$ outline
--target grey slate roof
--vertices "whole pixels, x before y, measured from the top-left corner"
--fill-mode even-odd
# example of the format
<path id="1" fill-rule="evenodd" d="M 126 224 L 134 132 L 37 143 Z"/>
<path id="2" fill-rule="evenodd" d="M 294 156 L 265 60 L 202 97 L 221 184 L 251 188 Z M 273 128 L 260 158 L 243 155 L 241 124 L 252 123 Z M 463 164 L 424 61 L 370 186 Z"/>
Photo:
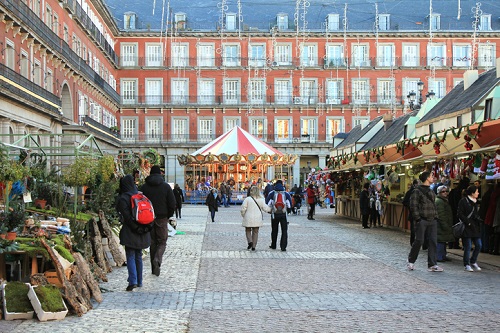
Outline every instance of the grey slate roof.
<path id="1" fill-rule="evenodd" d="M 312 31 L 324 31 L 324 25 L 327 14 L 331 13 L 340 14 L 341 32 L 345 3 L 347 3 L 347 22 L 349 31 L 375 31 L 375 3 L 378 3 L 378 14 L 390 14 L 390 30 L 398 30 L 429 31 L 429 0 L 308 0 L 309 5 L 305 14 L 307 25 L 306 29 Z M 194 30 L 203 30 L 216 31 L 221 13 L 220 5 L 223 0 L 101 0 L 106 3 L 119 28 L 123 30 L 123 14 L 128 11 L 137 13 L 136 29 L 165 30 L 161 26 L 163 14 L 163 22 L 167 21 L 167 8 L 171 13 L 184 12 L 187 16 L 187 27 Z M 289 28 L 294 31 L 294 17 L 296 2 L 291 0 L 240 0 L 241 6 L 242 23 L 250 28 L 267 31 L 276 24 L 276 13 L 288 13 Z M 461 10 L 460 19 L 457 20 L 459 11 L 457 0 L 433 0 L 433 13 L 440 14 L 441 30 L 460 30 L 472 31 L 472 9 L 476 6 L 477 0 L 460 0 Z M 498 0 L 481 1 L 480 11 L 485 14 L 491 14 L 491 22 L 492 30 L 500 30 L 500 8 Z M 238 13 L 238 0 L 226 0 L 227 12 Z M 304 24 L 299 21 L 299 30 Z M 299 17 L 305 12 L 301 8 Z"/>
<path id="2" fill-rule="evenodd" d="M 395 119 L 393 121 L 390 127 L 386 131 L 383 126 L 383 128 L 373 136 L 373 138 L 364 146 L 363 146 L 362 150 L 366 150 L 384 146 L 396 143 L 402 139 L 404 134 L 404 127 L 409 117 L 417 115 L 417 111 L 413 111 Z"/>
<path id="3" fill-rule="evenodd" d="M 351 145 L 353 145 L 369 131 L 382 119 L 382 116 L 379 116 L 370 121 L 364 128 L 361 128 L 361 124 L 354 127 L 351 131 L 347 133 L 347 138 L 343 141 L 337 146 L 336 145 L 335 149 L 341 149 Z"/>
<path id="4" fill-rule="evenodd" d="M 426 114 L 420 119 L 418 123 L 422 123 L 435 118 L 471 107 L 479 101 L 482 97 L 496 86 L 500 81 L 496 76 L 496 70 L 495 68 L 485 72 L 481 73 L 478 78 L 469 88 L 464 91 L 464 83 L 463 81 L 456 86 Z"/>

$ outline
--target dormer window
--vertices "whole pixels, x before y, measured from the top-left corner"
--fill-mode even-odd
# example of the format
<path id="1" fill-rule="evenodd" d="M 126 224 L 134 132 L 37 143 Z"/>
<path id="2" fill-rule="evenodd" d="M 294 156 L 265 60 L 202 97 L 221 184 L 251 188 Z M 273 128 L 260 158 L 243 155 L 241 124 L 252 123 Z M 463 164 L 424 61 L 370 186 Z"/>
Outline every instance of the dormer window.
<path id="1" fill-rule="evenodd" d="M 386 30 L 390 30 L 390 14 L 379 14 L 378 17 L 378 29 L 381 30 L 385 31 Z"/>
<path id="2" fill-rule="evenodd" d="M 228 13 L 226 14 L 225 23 L 225 29 L 229 31 L 235 31 L 236 29 L 236 22 L 237 22 L 235 13 Z"/>
<path id="3" fill-rule="evenodd" d="M 277 15 L 277 24 L 278 30 L 288 30 L 288 15 L 284 13 L 280 13 L 278 14 Z"/>
<path id="4" fill-rule="evenodd" d="M 186 14 L 181 12 L 179 12 L 174 14 L 174 20 L 175 26 L 177 30 L 184 30 L 186 27 Z"/>
<path id="5" fill-rule="evenodd" d="M 440 14 L 432 14 L 430 18 L 430 24 L 431 30 L 440 30 Z"/>
<path id="6" fill-rule="evenodd" d="M 478 29 L 483 31 L 487 31 L 491 30 L 491 16 L 490 14 L 486 14 L 480 16 L 479 26 Z"/>
<path id="7" fill-rule="evenodd" d="M 338 31 L 340 27 L 340 25 L 339 14 L 328 14 L 327 19 L 327 30 L 330 31 Z"/>
<path id="8" fill-rule="evenodd" d="M 125 13 L 124 14 L 124 29 L 127 30 L 136 29 L 136 13 L 132 12 L 127 12 Z"/>

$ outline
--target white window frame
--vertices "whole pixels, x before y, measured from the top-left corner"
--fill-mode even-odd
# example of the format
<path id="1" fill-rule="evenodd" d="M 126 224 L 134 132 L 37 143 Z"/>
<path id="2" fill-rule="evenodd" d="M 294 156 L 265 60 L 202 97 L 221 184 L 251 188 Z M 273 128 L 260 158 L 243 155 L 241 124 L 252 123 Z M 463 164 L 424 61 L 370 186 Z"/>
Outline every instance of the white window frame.
<path id="1" fill-rule="evenodd" d="M 208 44 L 206 43 L 200 43 L 197 47 L 197 65 L 200 67 L 215 67 L 215 58 L 214 56 L 215 52 L 215 48 L 213 43 Z"/>
<path id="2" fill-rule="evenodd" d="M 420 52 L 419 54 L 420 45 L 417 43 L 403 43 L 402 46 L 402 59 L 402 66 L 407 67 L 419 67 L 420 65 Z"/>
<path id="3" fill-rule="evenodd" d="M 304 143 L 313 143 L 317 142 L 318 138 L 318 118 L 316 117 L 301 117 L 300 122 L 301 142 Z"/>
<path id="4" fill-rule="evenodd" d="M 13 70 L 15 70 L 15 63 L 16 65 L 15 55 L 16 55 L 14 43 L 10 40 L 6 40 L 5 48 L 4 53 L 5 65 L 9 68 Z M 32 72 L 32 68 L 30 68 L 29 72 Z"/>
<path id="5" fill-rule="evenodd" d="M 214 118 L 208 117 L 201 117 L 199 118 L 198 119 L 198 127 L 197 131 L 198 135 L 198 141 L 201 142 L 208 142 L 214 139 L 215 137 L 215 122 Z"/>
<path id="6" fill-rule="evenodd" d="M 264 117 L 249 117 L 249 125 L 248 132 L 252 135 L 260 139 L 267 140 L 267 119 Z"/>
<path id="7" fill-rule="evenodd" d="M 418 88 L 418 82 L 421 80 L 418 78 L 404 78 L 402 83 L 402 94 L 405 101 L 406 103 L 407 101 L 407 97 L 412 91 L 416 93 L 416 100 L 420 100 L 420 93 L 421 93 Z"/>
<path id="8" fill-rule="evenodd" d="M 280 13 L 278 14 L 277 15 L 277 27 L 279 31 L 287 30 L 289 29 L 288 20 L 288 14 L 284 13 Z"/>
<path id="9" fill-rule="evenodd" d="M 470 44 L 453 44 L 453 66 L 456 67 L 467 67 L 471 66 L 472 48 Z"/>
<path id="10" fill-rule="evenodd" d="M 329 43 L 327 44 L 326 45 L 326 53 L 325 68 L 331 68 L 342 67 L 346 65 L 345 61 L 344 50 L 344 45 L 339 43 Z"/>
<path id="11" fill-rule="evenodd" d="M 340 30 L 340 15 L 338 14 L 331 13 L 327 15 L 326 24 L 327 22 L 327 31 L 336 31 Z"/>
<path id="12" fill-rule="evenodd" d="M 265 79 L 257 78 L 252 78 L 249 80 L 248 87 L 248 102 L 252 104 L 264 104 L 266 100 L 266 90 Z"/>
<path id="13" fill-rule="evenodd" d="M 234 117 L 230 116 L 232 117 L 224 117 L 223 120 L 223 129 L 224 133 L 228 132 L 229 131 L 235 127 L 238 126 L 242 127 L 241 126 L 241 118 L 239 117 Z"/>
<path id="14" fill-rule="evenodd" d="M 443 98 L 446 94 L 447 93 L 446 80 L 445 78 L 434 78 L 436 79 L 429 78 L 428 85 L 428 92 L 432 91 L 435 93 L 435 97 L 438 98 Z"/>
<path id="15" fill-rule="evenodd" d="M 301 79 L 300 80 L 300 102 L 296 102 L 296 98 L 294 98 L 294 104 L 299 104 L 312 105 L 316 104 L 318 95 L 317 90 L 317 80 L 315 79 L 307 78 L 303 78 Z"/>
<path id="16" fill-rule="evenodd" d="M 390 30 L 390 14 L 378 14 L 378 29 L 382 31 L 385 31 Z"/>
<path id="17" fill-rule="evenodd" d="M 393 44 L 382 44 L 382 43 L 378 45 L 377 50 L 377 66 L 380 67 L 394 67 L 395 65 L 395 45 Z"/>
<path id="18" fill-rule="evenodd" d="M 136 43 L 122 43 L 121 46 L 121 51 L 122 67 L 134 67 L 138 66 L 138 44 Z"/>
<path id="19" fill-rule="evenodd" d="M 188 104 L 189 100 L 189 80 L 185 78 L 172 78 L 171 81 L 171 103 L 174 104 L 178 104 L 183 105 Z"/>
<path id="20" fill-rule="evenodd" d="M 351 65 L 355 67 L 369 67 L 371 62 L 370 63 L 369 54 L 369 44 L 367 43 L 355 43 L 351 44 L 352 55 L 351 60 Z"/>
<path id="21" fill-rule="evenodd" d="M 121 88 L 120 94 L 122 99 L 122 104 L 137 104 L 137 89 L 138 83 L 137 79 L 121 79 L 121 80 L 120 84 Z"/>
<path id="22" fill-rule="evenodd" d="M 215 80 L 211 78 L 202 78 L 198 79 L 198 94 L 197 98 L 198 104 L 205 105 L 210 105 L 215 104 Z"/>
<path id="23" fill-rule="evenodd" d="M 189 66 L 189 44 L 187 43 L 182 43 L 176 42 L 171 44 L 171 66 L 174 67 L 185 67 Z"/>
<path id="24" fill-rule="evenodd" d="M 381 104 L 387 104 L 391 105 L 391 104 L 395 103 L 395 84 L 394 79 L 387 78 L 389 79 L 379 79 L 377 80 L 378 92 L 378 103 Z"/>
<path id="25" fill-rule="evenodd" d="M 136 141 L 136 136 L 138 132 L 138 118 L 136 117 L 121 117 L 121 127 L 120 125 L 121 130 L 120 132 L 121 136 L 121 140 L 125 142 L 132 142 Z"/>
<path id="26" fill-rule="evenodd" d="M 223 56 L 222 58 L 223 62 L 223 66 L 228 67 L 235 67 L 240 66 L 240 45 L 238 44 L 223 44 L 222 49 L 223 47 Z"/>
<path id="27" fill-rule="evenodd" d="M 339 133 L 343 133 L 345 131 L 344 127 L 345 121 L 344 117 L 326 117 L 326 141 L 329 142 L 333 143 L 333 139 L 335 135 Z"/>
<path id="28" fill-rule="evenodd" d="M 159 117 L 145 117 L 145 127 L 146 141 L 149 142 L 160 142 L 162 139 L 162 122 L 163 118 Z"/>
<path id="29" fill-rule="evenodd" d="M 30 62 L 29 57 L 27 52 L 23 51 L 21 51 L 20 60 L 19 58 L 20 73 L 22 76 L 28 79 L 30 78 Z"/>
<path id="30" fill-rule="evenodd" d="M 315 44 L 301 44 L 301 53 L 300 58 L 301 66 L 309 67 L 313 67 L 318 65 L 318 54 L 317 45 Z"/>
<path id="31" fill-rule="evenodd" d="M 147 105 L 161 105 L 163 102 L 163 82 L 162 78 L 146 78 L 145 81 L 145 101 Z"/>
<path id="32" fill-rule="evenodd" d="M 249 44 L 248 51 L 248 59 L 249 57 L 248 65 L 251 67 L 264 67 L 266 63 L 266 45 L 264 44 L 259 44 L 251 43 L 253 44 Z"/>
<path id="33" fill-rule="evenodd" d="M 292 134 L 292 126 L 293 126 L 292 122 L 292 118 L 288 117 L 277 117 L 274 119 L 275 127 L 275 142 L 280 143 L 285 143 L 290 142 Z"/>
<path id="34" fill-rule="evenodd" d="M 430 27 L 432 31 L 440 30 L 441 29 L 440 20 L 441 14 L 435 13 L 434 12 L 430 18 Z"/>
<path id="35" fill-rule="evenodd" d="M 446 45 L 442 43 L 431 43 L 427 45 L 427 62 L 428 66 L 435 67 L 445 67 L 446 65 Z"/>
<path id="36" fill-rule="evenodd" d="M 361 78 L 354 78 L 356 79 L 352 79 L 352 103 L 355 104 L 369 104 L 370 100 L 370 90 L 369 79 Z"/>
<path id="37" fill-rule="evenodd" d="M 162 43 L 146 43 L 145 48 L 146 46 L 146 64 L 144 64 L 148 67 L 159 67 L 163 66 L 163 47 Z"/>
<path id="38" fill-rule="evenodd" d="M 278 43 L 274 48 L 274 60 L 273 65 L 280 66 L 288 66 L 292 65 L 292 52 L 291 43 Z"/>
<path id="39" fill-rule="evenodd" d="M 326 96 L 325 103 L 328 104 L 341 104 L 342 100 L 344 99 L 343 94 L 343 79 L 327 79 L 325 84 L 326 92 Z"/>
<path id="40" fill-rule="evenodd" d="M 495 67 L 496 57 L 496 44 L 494 43 L 481 43 L 478 47 L 478 65 L 479 67 L 483 67 L 490 68 Z"/>
<path id="41" fill-rule="evenodd" d="M 42 71 L 41 62 L 35 58 L 32 71 L 32 82 L 40 86 L 42 85 Z"/>
<path id="42" fill-rule="evenodd" d="M 478 29 L 482 31 L 488 31 L 492 30 L 491 25 L 491 14 L 482 14 L 479 19 L 479 24 Z"/>
<path id="43" fill-rule="evenodd" d="M 237 14 L 235 13 L 226 13 L 225 20 L 225 30 L 230 31 L 236 31 L 237 29 Z"/>
<path id="44" fill-rule="evenodd" d="M 353 116 L 352 119 L 353 124 L 351 128 L 352 129 L 357 126 L 362 124 L 362 122 L 368 122 L 370 121 L 370 117 L 368 116 Z"/>
<path id="45" fill-rule="evenodd" d="M 174 142 L 188 142 L 189 138 L 189 118 L 187 117 L 172 117 L 171 124 L 171 140 Z"/>
<path id="46" fill-rule="evenodd" d="M 223 86 L 223 103 L 227 105 L 232 105 L 239 104 L 241 99 L 241 94 L 240 79 L 238 78 L 226 78 L 228 79 L 224 79 Z"/>
<path id="47" fill-rule="evenodd" d="M 54 89 L 54 85 L 53 74 L 52 70 L 51 70 L 47 68 L 45 73 L 44 84 L 44 88 L 51 93 L 53 93 Z"/>
<path id="48" fill-rule="evenodd" d="M 274 84 L 275 105 L 276 104 L 282 104 L 287 105 L 291 103 L 292 95 L 292 87 L 291 80 L 289 79 L 275 79 Z"/>

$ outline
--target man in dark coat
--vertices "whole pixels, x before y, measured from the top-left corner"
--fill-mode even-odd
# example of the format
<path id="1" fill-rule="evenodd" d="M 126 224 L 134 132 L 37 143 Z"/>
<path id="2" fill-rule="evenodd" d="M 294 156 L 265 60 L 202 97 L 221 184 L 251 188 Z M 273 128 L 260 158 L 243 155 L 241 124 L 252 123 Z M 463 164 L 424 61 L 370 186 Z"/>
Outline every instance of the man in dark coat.
<path id="1" fill-rule="evenodd" d="M 141 190 L 145 196 L 149 198 L 152 203 L 156 216 L 151 233 L 150 259 L 151 261 L 152 273 L 158 277 L 160 274 L 160 268 L 163 255 L 166 249 L 166 245 L 168 237 L 168 230 L 169 218 L 173 216 L 176 205 L 176 201 L 172 189 L 168 183 L 166 183 L 162 174 L 159 166 L 156 165 L 151 168 L 149 176 L 145 179 L 145 183 L 142 187 Z"/>
<path id="2" fill-rule="evenodd" d="M 286 251 L 288 243 L 288 227 L 287 216 L 286 212 L 281 213 L 277 213 L 274 207 L 275 192 L 284 192 L 285 198 L 285 204 L 287 210 L 291 208 L 292 199 L 289 193 L 285 191 L 285 188 L 283 184 L 282 180 L 277 180 L 273 187 L 273 190 L 269 192 L 265 200 L 267 205 L 272 208 L 271 219 L 271 244 L 269 247 L 272 249 L 276 249 L 278 232 L 278 227 L 281 226 L 281 232 L 280 245 L 281 251 Z"/>
<path id="3" fill-rule="evenodd" d="M 125 246 L 128 275 L 128 282 L 127 291 L 131 291 L 137 287 L 142 287 L 143 280 L 142 275 L 143 267 L 142 254 L 142 250 L 150 246 L 151 241 L 150 230 L 149 226 L 139 225 L 134 219 L 132 215 L 131 200 L 131 196 L 137 192 L 135 181 L 132 175 L 127 175 L 120 180 L 120 193 L 117 201 L 116 208 L 119 215 L 122 226 L 119 236 L 121 245 Z"/>
<path id="4" fill-rule="evenodd" d="M 370 215 L 370 206 L 369 208 L 370 201 L 368 189 L 369 189 L 370 185 L 369 183 L 365 183 L 363 186 L 363 190 L 361 191 L 360 198 L 360 208 L 362 219 L 362 227 L 365 229 L 369 228 L 368 224 L 368 220 Z"/>
<path id="5" fill-rule="evenodd" d="M 411 213 L 410 206 L 410 200 L 411 196 L 415 189 L 418 185 L 418 180 L 414 179 L 410 188 L 406 193 L 405 195 L 402 203 L 404 207 L 408 210 L 408 219 L 410 223 L 410 245 L 412 245 L 415 239 L 415 232 L 414 219 Z"/>

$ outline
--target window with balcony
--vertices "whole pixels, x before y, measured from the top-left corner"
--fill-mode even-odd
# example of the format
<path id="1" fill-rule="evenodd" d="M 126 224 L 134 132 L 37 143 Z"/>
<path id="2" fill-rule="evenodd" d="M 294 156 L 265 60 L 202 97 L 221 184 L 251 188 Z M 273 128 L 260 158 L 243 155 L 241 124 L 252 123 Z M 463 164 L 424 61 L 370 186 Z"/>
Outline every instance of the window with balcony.
<path id="1" fill-rule="evenodd" d="M 369 49 L 368 44 L 353 44 L 352 47 L 352 58 L 351 62 L 352 66 L 357 67 L 368 67 L 370 66 L 370 62 L 368 54 Z"/>
<path id="2" fill-rule="evenodd" d="M 327 79 L 326 84 L 326 98 L 325 103 L 328 104 L 341 104 L 341 103 L 343 99 L 343 81 L 340 79 Z"/>
<path id="3" fill-rule="evenodd" d="M 435 13 L 433 13 L 430 18 L 430 26 L 431 30 L 439 30 L 441 29 L 440 24 L 440 16 L 442 15 Z"/>
<path id="4" fill-rule="evenodd" d="M 289 44 L 279 44 L 275 46 L 274 59 L 273 65 L 280 66 L 290 66 L 292 63 L 291 45 Z"/>
<path id="5" fill-rule="evenodd" d="M 378 103 L 381 104 L 393 104 L 395 101 L 395 89 L 394 80 L 390 79 L 379 79 L 378 82 Z"/>
<path id="6" fill-rule="evenodd" d="M 294 102 L 294 104 L 305 104 L 307 105 L 316 103 L 317 95 L 317 85 L 315 80 L 311 79 L 301 79 L 300 82 L 300 97 L 295 97 Z M 296 99 L 298 98 L 299 100 Z"/>
<path id="7" fill-rule="evenodd" d="M 211 119 L 201 118 L 203 119 L 198 119 L 198 139 L 202 142 L 207 142 L 213 140 L 215 131 L 214 130 L 214 120 L 210 118 Z"/>
<path id="8" fill-rule="evenodd" d="M 402 96 L 405 101 L 407 99 L 407 95 L 411 93 L 411 92 L 415 92 L 416 94 L 416 100 L 418 101 L 420 97 L 420 92 L 418 88 L 418 82 L 421 80 L 417 78 L 411 79 L 413 78 L 405 78 L 407 79 L 403 79 L 403 85 Z"/>
<path id="9" fill-rule="evenodd" d="M 33 70 L 33 82 L 36 84 L 41 86 L 42 76 L 41 65 L 39 61 L 35 61 L 34 63 Z"/>
<path id="10" fill-rule="evenodd" d="M 490 68 L 495 66 L 496 52 L 496 44 L 492 43 L 486 43 L 484 44 L 479 44 L 478 49 L 478 66 Z"/>
<path id="11" fill-rule="evenodd" d="M 145 128 L 146 134 L 146 140 L 149 142 L 160 142 L 162 133 L 162 118 L 152 117 L 147 117 L 146 120 Z"/>
<path id="12" fill-rule="evenodd" d="M 227 45 L 223 45 L 223 66 L 229 67 L 233 67 L 238 66 L 240 65 L 239 46 L 240 45 L 229 45 L 225 44 Z"/>
<path id="13" fill-rule="evenodd" d="M 171 103 L 174 104 L 181 104 L 183 105 L 188 103 L 189 92 L 188 89 L 188 80 L 186 79 L 180 79 L 174 78 L 171 82 Z"/>
<path id="14" fill-rule="evenodd" d="M 214 50 L 214 45 L 212 44 L 199 44 L 197 47 L 197 63 L 199 67 L 214 67 L 215 65 Z"/>
<path id="15" fill-rule="evenodd" d="M 301 47 L 301 54 L 300 58 L 301 66 L 311 67 L 313 66 L 318 66 L 317 59 L 318 54 L 316 45 L 306 44 L 302 44 Z"/>
<path id="16" fill-rule="evenodd" d="M 82 125 L 83 125 L 83 121 L 85 117 L 87 114 L 88 100 L 86 96 L 79 92 L 78 95 L 78 106 L 79 124 Z"/>
<path id="17" fill-rule="evenodd" d="M 379 14 L 378 17 L 378 29 L 383 31 L 390 30 L 390 14 Z"/>
<path id="18" fill-rule="evenodd" d="M 265 102 L 266 96 L 265 83 L 264 79 L 251 79 L 249 80 L 248 89 L 248 102 L 252 104 L 262 104 Z"/>
<path id="19" fill-rule="evenodd" d="M 290 104 L 291 102 L 292 94 L 291 85 L 291 81 L 288 79 L 277 79 L 274 86 L 275 102 L 277 104 Z"/>
<path id="20" fill-rule="evenodd" d="M 64 23 L 63 30 L 63 38 L 66 43 L 69 44 L 69 29 L 67 25 L 65 24 Z"/>
<path id="21" fill-rule="evenodd" d="M 442 44 L 429 44 L 427 48 L 428 64 L 428 66 L 437 67 L 442 67 L 446 66 L 446 45 Z"/>
<path id="22" fill-rule="evenodd" d="M 326 141 L 328 142 L 332 142 L 333 144 L 333 139 L 335 135 L 339 133 L 344 132 L 343 124 L 344 122 L 342 117 L 327 117 L 326 122 Z"/>
<path id="23" fill-rule="evenodd" d="M 226 79 L 225 81 L 224 79 L 223 92 L 224 104 L 238 104 L 240 101 L 240 84 L 239 80 L 235 79 Z"/>
<path id="24" fill-rule="evenodd" d="M 353 79 L 352 82 L 352 102 L 355 104 L 368 104 L 370 100 L 369 91 L 370 93 L 369 86 L 369 80 L 367 79 Z"/>
<path id="25" fill-rule="evenodd" d="M 469 44 L 454 44 L 453 47 L 453 66 L 458 67 L 469 67 L 471 64 L 471 45 Z"/>
<path id="26" fill-rule="evenodd" d="M 135 80 L 122 80 L 121 83 L 121 90 L 122 104 L 135 104 L 137 103 L 136 98 L 137 100 L 137 81 Z"/>
<path id="27" fill-rule="evenodd" d="M 264 67 L 266 62 L 265 45 L 263 44 L 250 44 L 249 47 L 249 61 L 248 63 L 250 67 Z"/>
<path id="28" fill-rule="evenodd" d="M 189 65 L 189 61 L 188 46 L 187 44 L 176 43 L 172 43 L 171 58 L 172 56 L 171 62 L 171 66 L 174 67 L 185 67 Z"/>
<path id="29" fill-rule="evenodd" d="M 402 66 L 409 67 L 416 67 L 420 66 L 419 53 L 419 45 L 417 44 L 403 44 L 402 49 Z"/>
<path id="30" fill-rule="evenodd" d="M 162 57 L 163 59 L 162 52 L 162 46 L 160 43 L 154 44 L 148 44 L 150 43 L 146 44 L 146 66 L 151 67 L 161 67 L 162 65 Z"/>
<path id="31" fill-rule="evenodd" d="M 224 117 L 223 124 L 223 129 L 224 133 L 225 133 L 237 126 L 240 126 L 240 118 L 238 117 Z"/>
<path id="32" fill-rule="evenodd" d="M 210 105 L 215 103 L 215 84 L 214 79 L 199 79 L 198 82 L 198 103 L 204 105 Z"/>
<path id="33" fill-rule="evenodd" d="M 379 44 L 377 50 L 377 66 L 382 67 L 394 67 L 395 65 L 395 46 L 392 44 Z"/>
<path id="34" fill-rule="evenodd" d="M 45 16 L 45 24 L 51 29 L 52 29 L 53 21 L 52 11 L 51 7 L 47 5 L 46 7 Z"/>
<path id="35" fill-rule="evenodd" d="M 189 138 L 189 131 L 188 124 L 189 126 L 188 120 L 187 118 L 175 117 L 173 118 L 172 119 L 172 136 L 171 138 L 173 142 L 187 142 Z"/>
<path id="36" fill-rule="evenodd" d="M 91 100 L 89 104 L 89 117 L 97 122 L 100 122 L 101 120 L 101 109 L 102 107 L 96 102 Z"/>
<path id="37" fill-rule="evenodd" d="M 41 0 L 33 0 L 32 4 L 33 8 L 33 11 L 37 17 L 41 18 L 41 12 L 40 14 L 41 4 Z"/>
<path id="38" fill-rule="evenodd" d="M 53 78 L 53 72 L 49 70 L 47 70 L 45 74 L 45 78 L 44 81 L 45 85 L 45 89 L 50 92 L 53 93 L 54 89 Z"/>
<path id="39" fill-rule="evenodd" d="M 328 14 L 327 19 L 327 31 L 338 31 L 340 28 L 340 23 L 339 14 Z"/>
<path id="40" fill-rule="evenodd" d="M 267 131 L 266 130 L 266 118 L 262 117 L 253 117 L 249 118 L 249 133 L 254 136 L 265 140 L 266 138 Z"/>
<path id="41" fill-rule="evenodd" d="M 306 117 L 301 119 L 301 137 L 300 141 L 304 143 L 313 143 L 317 141 L 317 119 L 312 117 Z"/>
<path id="42" fill-rule="evenodd" d="M 121 122 L 121 139 L 124 141 L 135 141 L 138 132 L 137 125 L 137 118 L 133 117 L 122 117 Z"/>
<path id="43" fill-rule="evenodd" d="M 30 64 L 28 58 L 28 54 L 23 52 L 22 51 L 20 58 L 19 65 L 20 63 L 20 74 L 24 77 L 29 79 Z"/>
<path id="44" fill-rule="evenodd" d="M 275 119 L 275 141 L 278 142 L 288 142 L 290 141 L 291 129 L 291 119 L 287 118 L 286 119 L 282 119 L 278 118 L 279 119 Z"/>
<path id="45" fill-rule="evenodd" d="M 121 52 L 122 66 L 127 67 L 133 67 L 138 65 L 137 44 L 121 44 Z"/>
<path id="46" fill-rule="evenodd" d="M 435 93 L 435 97 L 438 98 L 443 98 L 446 94 L 446 79 L 442 78 L 436 78 L 434 79 L 429 79 L 428 87 L 429 87 L 428 91 L 432 91 Z"/>
<path id="47" fill-rule="evenodd" d="M 53 18 L 53 22 L 51 28 L 54 33 L 59 36 L 59 19 L 56 13 L 55 15 L 54 13 Z"/>
<path id="48" fill-rule="evenodd" d="M 328 68 L 333 68 L 338 67 L 345 66 L 344 52 L 342 44 L 327 44 L 326 47 L 326 54 L 325 67 Z"/>
<path id="49" fill-rule="evenodd" d="M 480 16 L 480 17 L 478 29 L 482 31 L 487 31 L 492 30 L 491 27 L 491 14 L 484 14 Z"/>
<path id="50" fill-rule="evenodd" d="M 16 55 L 13 42 L 7 41 L 6 46 L 4 52 L 5 61 L 5 65 L 9 68 L 13 70 L 15 70 L 15 62 L 16 64 L 15 53 Z"/>
<path id="51" fill-rule="evenodd" d="M 163 93 L 162 84 L 162 79 L 147 79 L 145 80 L 146 90 L 146 104 L 151 105 L 158 105 L 162 104 L 162 97 Z"/>

